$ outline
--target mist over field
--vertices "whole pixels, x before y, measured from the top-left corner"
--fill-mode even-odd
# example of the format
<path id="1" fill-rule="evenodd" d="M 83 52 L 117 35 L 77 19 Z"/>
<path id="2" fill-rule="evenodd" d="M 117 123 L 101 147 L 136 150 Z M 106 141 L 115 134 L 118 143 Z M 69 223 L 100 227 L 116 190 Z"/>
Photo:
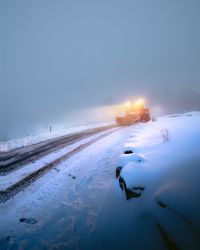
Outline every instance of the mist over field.
<path id="1" fill-rule="evenodd" d="M 0 133 L 0 142 L 48 129 L 49 124 L 60 124 L 66 127 L 114 119 L 116 109 L 111 109 L 129 100 L 134 100 L 139 97 L 143 97 L 154 115 L 199 110 L 200 106 L 200 15 L 200 1 L 196 0 L 142 1 L 121 0 L 101 1 L 52 1 L 0 0 Z"/>
<path id="2" fill-rule="evenodd" d="M 200 0 L 0 0 L 0 249 L 69 249 L 94 250 L 165 249 L 200 249 L 200 167 Z"/>

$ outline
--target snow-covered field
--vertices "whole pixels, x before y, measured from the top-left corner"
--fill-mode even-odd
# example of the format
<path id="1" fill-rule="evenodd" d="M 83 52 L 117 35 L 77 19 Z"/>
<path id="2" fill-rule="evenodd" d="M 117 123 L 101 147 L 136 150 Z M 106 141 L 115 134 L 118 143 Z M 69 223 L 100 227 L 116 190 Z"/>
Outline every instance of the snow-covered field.
<path id="1" fill-rule="evenodd" d="M 107 121 L 109 122 L 94 123 L 82 126 L 73 127 L 64 129 L 58 129 L 55 131 L 50 132 L 50 131 L 43 133 L 35 134 L 31 135 L 18 139 L 6 141 L 7 142 L 0 141 L 0 152 L 6 152 L 10 150 L 18 148 L 23 147 L 34 144 L 44 141 L 56 138 L 62 136 L 87 130 L 90 129 L 107 126 L 110 125 L 114 124 L 114 121 Z"/>

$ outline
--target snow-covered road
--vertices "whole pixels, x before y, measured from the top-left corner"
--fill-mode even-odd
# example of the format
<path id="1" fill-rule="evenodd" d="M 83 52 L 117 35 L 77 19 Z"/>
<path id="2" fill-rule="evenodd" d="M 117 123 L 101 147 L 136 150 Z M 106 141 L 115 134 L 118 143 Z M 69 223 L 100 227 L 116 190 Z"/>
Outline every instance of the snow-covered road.
<path id="1" fill-rule="evenodd" d="M 200 221 L 198 213 L 199 205 L 199 188 L 198 180 L 200 176 L 198 152 L 198 148 L 200 135 L 198 123 L 200 119 L 200 115 L 192 117 L 187 116 L 174 119 L 166 117 L 157 122 L 131 126 L 120 129 L 97 141 L 71 157 L 39 179 L 23 191 L 4 203 L 0 203 L 0 249 L 6 249 L 96 249 L 120 249 L 200 249 Z M 136 164 L 143 164 L 148 171 L 149 176 L 138 173 L 134 165 L 130 172 L 132 176 L 130 181 L 137 182 L 144 184 L 144 191 L 140 197 L 133 199 L 127 200 L 119 185 L 118 181 L 115 177 L 115 170 L 119 155 L 124 151 L 124 146 L 127 141 L 133 141 L 136 150 L 146 160 Z M 179 145 L 183 145 L 182 149 L 187 153 L 185 144 L 192 145 L 193 149 L 189 147 L 190 157 L 182 157 L 181 153 L 176 154 L 176 162 L 173 169 L 170 164 L 175 162 L 168 157 L 173 155 L 173 149 Z M 170 144 L 163 144 L 159 128 L 165 125 L 171 130 Z M 176 185 L 176 178 L 184 185 Z M 166 168 L 161 171 L 163 162 L 166 163 Z M 165 186 L 170 179 L 173 185 Z M 195 171 L 190 174 L 188 166 Z M 166 175 L 167 165 L 170 172 Z M 164 153 L 169 153 L 164 160 Z M 186 180 L 190 186 L 184 184 Z M 184 193 L 182 188 L 187 188 Z M 130 160 L 136 160 L 133 156 Z M 128 169 L 128 165 L 122 172 Z M 151 154 L 151 150 L 156 151 Z M 169 150 L 160 150 L 165 148 Z M 192 153 L 194 162 L 192 160 Z"/>
<path id="2" fill-rule="evenodd" d="M 0 205 L 0 230 L 1 234 L 0 238 L 2 247 L 18 248 L 23 246 L 27 249 L 34 248 L 47 248 L 62 243 L 63 246 L 74 249 L 76 244 L 83 244 L 86 238 L 90 237 L 93 231 L 96 227 L 96 222 L 101 211 L 104 208 L 107 197 L 113 184 L 118 182 L 115 179 L 115 166 L 116 160 L 121 151 L 122 146 L 129 136 L 131 132 L 136 131 L 139 125 L 122 129 L 100 140 L 78 153 L 38 180 L 25 190 L 6 202 Z M 28 222 L 33 224 L 23 223 L 26 218 L 32 218 Z M 116 189 L 121 193 L 121 198 L 125 199 L 119 188 Z"/>
<path id="3" fill-rule="evenodd" d="M 45 156 L 41 157 L 36 156 L 37 159 L 30 163 L 20 166 L 14 167 L 14 169 L 7 173 L 7 169 L 6 172 L 7 174 L 0 176 L 0 202 L 4 202 L 12 197 L 29 185 L 44 174 L 57 166 L 73 155 L 77 153 L 90 145 L 114 132 L 120 128 L 111 128 L 109 129 L 104 129 L 100 131 L 102 132 L 92 131 L 92 133 L 83 133 L 82 138 L 80 135 L 76 135 L 75 138 L 66 141 L 64 145 L 59 146 L 59 140 L 57 142 L 53 152 L 48 154 L 48 149 L 46 153 L 45 151 Z"/>

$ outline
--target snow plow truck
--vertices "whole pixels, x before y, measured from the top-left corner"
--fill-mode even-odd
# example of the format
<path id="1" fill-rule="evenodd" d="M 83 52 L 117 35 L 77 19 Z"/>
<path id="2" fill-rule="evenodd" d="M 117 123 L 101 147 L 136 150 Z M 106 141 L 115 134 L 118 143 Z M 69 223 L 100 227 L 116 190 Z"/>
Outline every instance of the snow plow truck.
<path id="1" fill-rule="evenodd" d="M 116 116 L 116 121 L 117 125 L 122 126 L 130 125 L 135 123 L 142 122 L 144 123 L 149 121 L 151 118 L 150 119 L 150 114 L 149 109 L 145 107 L 144 102 L 141 100 L 133 104 L 128 102 L 127 104 L 126 102 L 126 111 L 125 115 L 121 116 Z"/>

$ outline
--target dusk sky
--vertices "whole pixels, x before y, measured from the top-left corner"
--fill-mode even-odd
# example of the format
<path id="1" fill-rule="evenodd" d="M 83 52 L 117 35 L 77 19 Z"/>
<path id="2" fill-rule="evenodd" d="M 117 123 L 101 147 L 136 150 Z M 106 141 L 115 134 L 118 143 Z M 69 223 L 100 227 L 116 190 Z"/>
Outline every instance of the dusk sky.
<path id="1" fill-rule="evenodd" d="M 82 1 L 70 0 L 0 0 L 0 26 L 1 32 L 0 49 L 1 119 L 16 120 L 12 117 L 21 117 L 25 120 L 39 113 L 43 116 L 47 114 L 61 113 L 65 114 L 69 110 L 98 106 L 114 105 L 136 96 L 144 96 L 153 105 L 164 105 L 173 101 L 183 91 L 190 89 L 196 92 L 200 92 L 200 0 L 120 0 Z"/>

